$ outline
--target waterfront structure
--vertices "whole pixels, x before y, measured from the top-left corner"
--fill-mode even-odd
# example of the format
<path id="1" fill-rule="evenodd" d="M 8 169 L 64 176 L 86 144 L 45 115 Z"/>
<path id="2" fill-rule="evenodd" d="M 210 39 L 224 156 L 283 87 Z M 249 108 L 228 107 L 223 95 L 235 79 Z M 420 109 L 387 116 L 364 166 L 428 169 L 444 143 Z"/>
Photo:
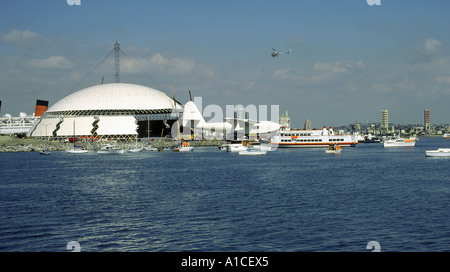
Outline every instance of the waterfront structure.
<path id="1" fill-rule="evenodd" d="M 47 110 L 28 132 L 27 136 L 41 138 L 66 139 L 74 136 L 73 123 L 76 122 L 76 137 L 94 140 L 105 139 L 124 139 L 129 140 L 138 137 L 160 137 L 170 134 L 170 127 L 182 115 L 183 105 L 174 99 L 159 91 L 142 85 L 119 83 L 110 83 L 89 87 L 68 95 L 56 103 Z"/>

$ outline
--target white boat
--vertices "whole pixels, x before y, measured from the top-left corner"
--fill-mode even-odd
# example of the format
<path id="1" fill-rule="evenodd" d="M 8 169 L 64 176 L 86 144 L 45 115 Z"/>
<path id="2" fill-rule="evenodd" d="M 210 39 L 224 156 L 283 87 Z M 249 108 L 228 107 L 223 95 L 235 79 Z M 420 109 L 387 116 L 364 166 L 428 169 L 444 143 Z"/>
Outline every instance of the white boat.
<path id="1" fill-rule="evenodd" d="M 445 133 L 443 136 L 443 138 L 448 139 L 450 139 L 450 133 Z"/>
<path id="2" fill-rule="evenodd" d="M 253 146 L 255 147 L 253 148 L 259 149 L 261 151 L 272 151 L 276 150 L 277 146 L 273 144 L 269 143 L 270 144 L 262 143 L 258 145 Z"/>
<path id="3" fill-rule="evenodd" d="M 327 154 L 339 154 L 341 153 L 341 149 L 340 145 L 332 144 L 331 143 L 329 147 L 326 151 Z"/>
<path id="4" fill-rule="evenodd" d="M 450 157 L 450 148 L 440 148 L 436 150 L 426 150 L 426 156 L 429 157 Z"/>
<path id="5" fill-rule="evenodd" d="M 250 147 L 249 147 L 245 149 L 247 150 L 241 151 L 239 151 L 238 155 L 253 156 L 264 155 L 268 152 L 267 151 L 263 151 L 256 148 Z"/>
<path id="6" fill-rule="evenodd" d="M 247 140 L 232 140 L 225 144 L 220 147 L 221 151 L 233 152 L 238 152 L 245 151 L 250 147 L 263 151 L 272 151 L 276 149 L 276 145 L 269 143 L 267 144 L 258 142 L 254 142 Z"/>
<path id="7" fill-rule="evenodd" d="M 173 149 L 174 152 L 188 152 L 193 151 L 193 147 L 188 144 L 190 143 L 186 142 L 182 142 L 182 144 L 178 146 Z"/>
<path id="8" fill-rule="evenodd" d="M 66 150 L 67 153 L 72 154 L 77 154 L 88 153 L 88 150 L 81 146 L 77 146 L 76 144 L 75 129 L 75 120 L 73 123 L 73 144 L 74 144 L 72 149 Z"/>
<path id="9" fill-rule="evenodd" d="M 386 138 L 387 139 L 383 141 L 383 146 L 386 147 L 414 147 L 417 140 L 416 138 L 402 138 L 399 132 L 399 135 L 394 137 L 390 137 Z"/>
<path id="10" fill-rule="evenodd" d="M 348 146 L 354 146 L 359 143 L 355 135 L 338 135 L 334 133 L 331 126 L 329 129 L 325 127 L 321 130 L 308 130 L 290 129 L 280 130 L 278 134 L 272 138 L 271 143 L 278 145 L 278 148 L 304 148 L 327 147 L 331 144 L 338 143 L 341 147 Z"/>
<path id="11" fill-rule="evenodd" d="M 121 154 L 125 153 L 125 150 L 115 145 L 109 144 L 105 144 L 96 152 L 99 154 Z"/>
<path id="12" fill-rule="evenodd" d="M 139 152 L 143 150 L 143 148 L 136 148 L 138 147 L 130 149 L 129 148 L 128 152 L 135 153 Z"/>
<path id="13" fill-rule="evenodd" d="M 226 151 L 229 152 L 237 152 L 246 151 L 247 149 L 248 148 L 241 143 L 231 143 L 226 146 Z"/>
<path id="14" fill-rule="evenodd" d="M 135 147 L 127 150 L 129 151 L 127 152 L 135 153 L 139 152 L 143 150 L 143 148 L 139 148 L 137 142 L 137 138 L 136 136 L 136 140 Z"/>
<path id="15" fill-rule="evenodd" d="M 149 151 L 158 151 L 158 150 L 155 146 L 151 145 L 148 145 L 144 147 L 144 150 Z"/>
<path id="16" fill-rule="evenodd" d="M 88 150 L 87 150 L 82 147 L 74 146 L 72 149 L 66 150 L 66 153 L 73 154 L 77 154 L 88 153 Z"/>

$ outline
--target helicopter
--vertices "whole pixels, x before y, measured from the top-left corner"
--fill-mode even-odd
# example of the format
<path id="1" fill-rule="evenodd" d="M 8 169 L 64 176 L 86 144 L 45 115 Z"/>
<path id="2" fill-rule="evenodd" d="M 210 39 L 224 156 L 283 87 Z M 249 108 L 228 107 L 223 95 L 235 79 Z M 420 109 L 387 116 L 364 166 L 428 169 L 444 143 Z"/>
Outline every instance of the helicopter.
<path id="1" fill-rule="evenodd" d="M 277 57 L 282 54 L 291 54 L 292 52 L 291 48 L 289 51 L 283 52 L 279 52 L 275 49 L 273 48 L 272 47 L 273 51 L 271 55 L 273 57 Z"/>

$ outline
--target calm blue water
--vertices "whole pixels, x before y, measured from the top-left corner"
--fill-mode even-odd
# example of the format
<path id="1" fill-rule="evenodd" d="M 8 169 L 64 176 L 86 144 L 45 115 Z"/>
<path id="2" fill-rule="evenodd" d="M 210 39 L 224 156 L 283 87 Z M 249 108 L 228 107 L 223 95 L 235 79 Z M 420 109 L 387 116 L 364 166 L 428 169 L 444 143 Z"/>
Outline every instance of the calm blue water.
<path id="1" fill-rule="evenodd" d="M 1 166 L 0 189 L 0 251 L 67 251 L 66 246 L 69 241 L 79 241 L 82 251 L 146 251 L 353 251 L 366 252 L 367 243 L 374 240 L 380 243 L 382 251 L 450 251 L 450 158 L 425 158 L 425 150 L 440 147 L 450 147 L 450 141 L 439 138 L 421 138 L 414 148 L 383 148 L 381 144 L 361 144 L 354 148 L 344 148 L 341 155 L 326 155 L 323 149 L 280 149 L 265 156 L 248 157 L 219 151 L 216 147 L 198 148 L 192 153 L 162 152 L 147 152 L 119 155 L 75 155 L 54 151 L 49 157 L 34 153 L 0 153 Z"/>

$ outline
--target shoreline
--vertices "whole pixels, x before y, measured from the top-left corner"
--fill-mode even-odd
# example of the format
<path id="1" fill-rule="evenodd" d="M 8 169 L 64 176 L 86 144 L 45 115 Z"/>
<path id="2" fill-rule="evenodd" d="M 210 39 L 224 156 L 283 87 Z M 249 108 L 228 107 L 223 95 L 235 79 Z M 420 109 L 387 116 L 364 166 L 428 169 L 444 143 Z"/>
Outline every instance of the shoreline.
<path id="1" fill-rule="evenodd" d="M 45 149 L 49 151 L 64 151 L 72 148 L 74 143 L 67 143 L 56 141 L 50 141 L 31 138 L 16 138 L 9 136 L 0 136 L 0 153 L 25 152 L 36 152 Z M 221 145 L 226 141 L 214 140 L 207 140 L 203 141 L 189 141 L 190 145 L 194 147 L 216 147 Z M 169 141 L 161 139 L 158 139 L 152 142 L 152 145 L 159 149 L 173 148 L 178 145 L 179 141 Z M 125 149 L 130 149 L 136 147 L 143 147 L 147 145 L 147 141 L 140 141 L 136 142 L 119 142 L 115 144 Z M 77 145 L 82 145 L 88 150 L 98 150 L 102 144 L 101 142 L 78 142 Z"/>

